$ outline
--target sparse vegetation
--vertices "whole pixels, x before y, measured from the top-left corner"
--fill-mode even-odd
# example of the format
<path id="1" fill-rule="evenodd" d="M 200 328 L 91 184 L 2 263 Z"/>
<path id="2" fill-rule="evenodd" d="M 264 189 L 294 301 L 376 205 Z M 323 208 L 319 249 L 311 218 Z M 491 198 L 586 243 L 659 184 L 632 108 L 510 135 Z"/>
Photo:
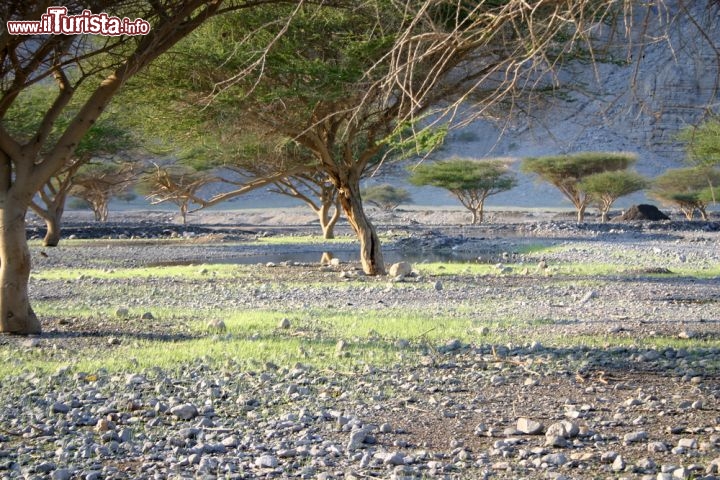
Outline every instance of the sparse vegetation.
<path id="1" fill-rule="evenodd" d="M 400 204 L 407 203 L 411 201 L 410 193 L 405 189 L 388 184 L 381 184 L 368 187 L 362 190 L 361 195 L 364 201 L 376 206 L 384 211 L 389 212 L 397 208 Z"/>
<path id="2" fill-rule="evenodd" d="M 713 201 L 714 193 L 720 185 L 720 172 L 711 167 L 686 167 L 688 168 L 671 169 L 654 179 L 651 190 L 650 195 L 664 203 L 678 207 L 688 220 L 692 220 L 698 211 L 703 220 L 707 220 L 707 205 Z"/>

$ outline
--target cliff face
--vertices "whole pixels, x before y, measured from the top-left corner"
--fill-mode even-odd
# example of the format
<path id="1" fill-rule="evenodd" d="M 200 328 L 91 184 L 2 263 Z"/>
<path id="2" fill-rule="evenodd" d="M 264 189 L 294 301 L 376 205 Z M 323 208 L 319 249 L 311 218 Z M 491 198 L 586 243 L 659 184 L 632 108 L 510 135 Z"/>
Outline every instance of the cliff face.
<path id="1" fill-rule="evenodd" d="M 669 168 L 681 166 L 684 160 L 683 146 L 676 141 L 676 135 L 684 126 L 697 124 L 709 111 L 720 112 L 718 85 L 720 72 L 720 8 L 715 0 L 666 0 L 663 7 L 636 13 L 633 22 L 635 30 L 630 41 L 608 25 L 598 26 L 596 33 L 602 44 L 614 45 L 610 61 L 593 66 L 586 62 L 579 62 L 566 66 L 559 74 L 560 87 L 554 99 L 547 99 L 533 106 L 528 117 L 508 119 L 505 123 L 477 121 L 460 131 L 451 134 L 448 144 L 434 158 L 462 155 L 477 158 L 500 156 L 520 159 L 524 157 L 589 150 L 632 151 L 639 155 L 637 171 L 652 177 Z M 521 175 L 520 185 L 512 191 L 489 199 L 490 205 L 549 206 L 569 206 L 555 190 Z M 419 203 L 451 203 L 451 199 L 439 191 L 429 192 L 410 188 Z M 645 200 L 641 194 L 624 200 L 620 205 Z"/>

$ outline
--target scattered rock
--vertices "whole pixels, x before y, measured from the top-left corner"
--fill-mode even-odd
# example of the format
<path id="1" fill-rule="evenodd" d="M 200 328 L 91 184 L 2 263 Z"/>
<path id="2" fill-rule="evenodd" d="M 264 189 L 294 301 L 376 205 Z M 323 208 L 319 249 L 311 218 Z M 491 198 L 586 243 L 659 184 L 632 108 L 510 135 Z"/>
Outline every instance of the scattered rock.
<path id="1" fill-rule="evenodd" d="M 657 221 L 668 220 L 671 218 L 659 210 L 656 206 L 647 204 L 639 204 L 632 206 L 628 209 L 620 216 L 612 219 L 613 222 L 622 221 L 622 222 L 629 221 Z"/>
<path id="2" fill-rule="evenodd" d="M 412 267 L 410 263 L 406 262 L 399 262 L 391 265 L 387 273 L 392 277 L 397 277 L 399 276 L 404 277 L 410 275 L 412 272 Z"/>
<path id="3" fill-rule="evenodd" d="M 196 407 L 192 404 L 187 403 L 175 406 L 170 409 L 170 413 L 178 418 L 182 420 L 189 420 L 194 418 L 198 416 L 198 411 Z"/>

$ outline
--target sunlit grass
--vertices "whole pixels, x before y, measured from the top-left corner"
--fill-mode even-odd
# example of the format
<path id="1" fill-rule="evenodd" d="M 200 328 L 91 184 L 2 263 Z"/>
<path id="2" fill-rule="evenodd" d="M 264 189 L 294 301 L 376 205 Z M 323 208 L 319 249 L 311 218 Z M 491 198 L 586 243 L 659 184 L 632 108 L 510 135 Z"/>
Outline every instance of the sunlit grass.
<path id="1" fill-rule="evenodd" d="M 357 243 L 357 237 L 353 236 L 345 236 L 332 239 L 326 239 L 319 235 L 279 235 L 277 236 L 270 236 L 258 238 L 256 240 L 245 243 L 248 245 L 329 245 L 343 245 Z"/>
<path id="2" fill-rule="evenodd" d="M 97 268 L 82 268 L 74 269 L 62 268 L 41 270 L 32 274 L 30 278 L 46 280 L 76 280 L 80 278 L 113 279 L 146 279 L 154 277 L 159 278 L 172 277 L 187 280 L 192 280 L 212 278 L 231 278 L 246 275 L 253 267 L 244 265 L 220 263 L 222 264 L 207 264 L 163 266 L 132 268 L 101 269 Z"/>
<path id="3" fill-rule="evenodd" d="M 166 335 L 156 338 L 150 337 L 152 329 L 139 336 L 120 336 L 120 346 L 106 346 L 110 333 L 99 332 L 95 344 L 90 342 L 87 348 L 76 350 L 41 348 L 13 348 L 8 345 L 0 345 L 0 378 L 23 371 L 30 371 L 45 375 L 67 364 L 77 371 L 93 372 L 104 369 L 110 372 L 134 372 L 153 367 L 177 369 L 197 360 L 219 365 L 229 362 L 244 364 L 260 364 L 267 362 L 288 366 L 301 362 L 322 368 L 346 369 L 368 364 L 383 366 L 400 361 L 416 362 L 421 355 L 434 352 L 452 338 L 472 345 L 524 345 L 535 339 L 551 350 L 580 347 L 602 350 L 615 347 L 688 349 L 720 348 L 720 339 L 685 339 L 663 336 L 634 338 L 618 335 L 565 335 L 543 327 L 552 325 L 556 321 L 550 318 L 529 319 L 515 315 L 497 316 L 478 312 L 477 305 L 459 305 L 454 312 L 435 312 L 426 310 L 390 308 L 382 310 L 370 309 L 347 310 L 320 308 L 298 311 L 248 309 L 240 311 L 218 310 L 161 309 L 154 313 L 165 322 L 170 321 L 187 326 L 181 334 L 174 334 L 172 328 L 158 332 Z M 108 312 L 79 310 L 66 315 L 104 316 L 104 323 L 109 326 L 126 321 Z M 335 351 L 339 340 L 346 342 L 346 347 L 339 356 Z M 290 323 L 289 328 L 282 328 L 279 324 L 286 317 Z M 212 322 L 224 323 L 224 328 L 218 329 Z M 132 317 L 142 312 L 131 310 Z"/>

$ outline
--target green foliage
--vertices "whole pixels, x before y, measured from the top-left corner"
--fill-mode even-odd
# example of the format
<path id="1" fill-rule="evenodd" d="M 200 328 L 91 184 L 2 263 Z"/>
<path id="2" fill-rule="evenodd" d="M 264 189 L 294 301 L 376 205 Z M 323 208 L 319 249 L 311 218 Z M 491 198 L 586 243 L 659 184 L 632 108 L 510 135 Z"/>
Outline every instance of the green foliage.
<path id="1" fill-rule="evenodd" d="M 398 206 L 403 203 L 407 203 L 411 201 L 411 197 L 408 191 L 402 188 L 393 186 L 389 184 L 382 184 L 369 187 L 363 190 L 361 194 L 364 201 L 375 205 L 385 211 L 392 211 Z"/>
<path id="2" fill-rule="evenodd" d="M 430 185 L 448 190 L 469 210 L 473 213 L 473 223 L 482 222 L 484 202 L 488 196 L 509 190 L 515 186 L 517 181 L 513 173 L 509 170 L 505 161 L 498 159 L 481 161 L 463 158 L 453 158 L 429 164 L 422 164 L 415 167 L 409 179 L 412 184 L 420 186 Z"/>
<path id="3" fill-rule="evenodd" d="M 664 203 L 678 206 L 688 219 L 693 219 L 695 210 L 699 211 L 703 219 L 707 218 L 705 211 L 708 204 L 715 198 L 720 186 L 720 171 L 709 167 L 688 167 L 668 170 L 663 174 L 654 179 L 650 195 Z"/>
<path id="4" fill-rule="evenodd" d="M 635 172 L 624 170 L 610 171 L 593 174 L 583 179 L 579 185 L 580 189 L 586 192 L 592 202 L 596 204 L 601 212 L 603 221 L 607 221 L 607 215 L 614 202 L 619 198 L 644 189 L 648 183 L 645 177 Z"/>
<path id="5" fill-rule="evenodd" d="M 609 171 L 623 170 L 634 164 L 637 158 L 635 154 L 623 152 L 582 152 L 577 154 L 543 156 L 543 157 L 528 158 L 523 161 L 521 168 L 524 172 L 537 174 L 545 180 L 553 184 L 562 184 L 580 181 L 589 175 Z"/>
<path id="6" fill-rule="evenodd" d="M 616 199 L 643 189 L 647 186 L 647 180 L 641 175 L 635 172 L 621 170 L 619 171 L 613 171 L 597 173 L 584 178 L 580 183 L 581 188 L 597 201 L 599 199 L 606 196 Z"/>
<path id="7" fill-rule="evenodd" d="M 720 166 L 720 117 L 714 116 L 697 126 L 689 127 L 684 129 L 678 137 L 686 143 L 686 150 L 688 161 L 693 164 L 699 166 Z"/>
<path id="8" fill-rule="evenodd" d="M 118 112 L 118 108 L 110 106 L 100 118 L 95 122 L 78 144 L 74 151 L 74 158 L 86 161 L 93 157 L 103 155 L 111 155 L 130 150 L 136 147 L 137 143 L 132 137 L 130 128 L 124 121 L 125 116 Z M 12 135 L 21 140 L 27 142 L 36 134 L 47 111 L 51 106 L 56 90 L 51 86 L 41 83 L 23 90 L 2 120 L 2 124 Z M 70 106 L 64 110 L 53 126 L 49 140 L 45 145 L 53 145 L 67 128 L 72 117 L 76 114 L 82 100 L 81 96 L 76 96 Z"/>
<path id="9" fill-rule="evenodd" d="M 581 183 L 586 178 L 599 173 L 624 170 L 633 164 L 637 158 L 635 154 L 624 152 L 582 152 L 577 154 L 544 156 L 524 159 L 521 166 L 522 171 L 535 174 L 557 188 L 572 202 L 576 209 L 578 222 L 584 221 L 584 212 L 591 198 Z"/>
<path id="10" fill-rule="evenodd" d="M 481 161 L 462 158 L 454 158 L 448 160 L 440 161 L 430 164 L 424 163 L 414 168 L 409 181 L 415 185 L 421 186 L 428 185 L 446 189 L 455 192 L 475 190 L 497 193 L 507 190 L 515 186 L 516 182 L 513 175 L 508 169 L 506 163 L 501 160 L 485 160 Z"/>

